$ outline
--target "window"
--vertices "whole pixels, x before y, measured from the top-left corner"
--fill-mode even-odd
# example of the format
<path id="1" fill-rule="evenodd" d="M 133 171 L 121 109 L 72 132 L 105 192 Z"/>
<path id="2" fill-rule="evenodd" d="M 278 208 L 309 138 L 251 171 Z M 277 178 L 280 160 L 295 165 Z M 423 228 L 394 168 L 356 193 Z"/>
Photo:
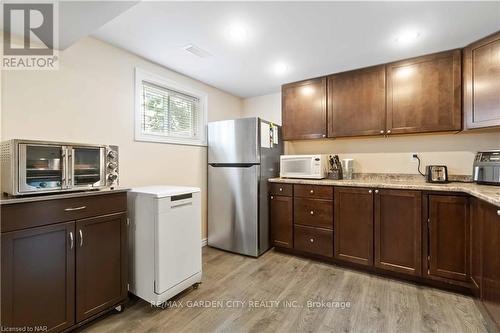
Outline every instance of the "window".
<path id="1" fill-rule="evenodd" d="M 206 145 L 206 102 L 207 98 L 205 93 L 184 87 L 174 82 L 136 68 L 136 132 L 135 136 L 136 140 L 194 145 Z"/>

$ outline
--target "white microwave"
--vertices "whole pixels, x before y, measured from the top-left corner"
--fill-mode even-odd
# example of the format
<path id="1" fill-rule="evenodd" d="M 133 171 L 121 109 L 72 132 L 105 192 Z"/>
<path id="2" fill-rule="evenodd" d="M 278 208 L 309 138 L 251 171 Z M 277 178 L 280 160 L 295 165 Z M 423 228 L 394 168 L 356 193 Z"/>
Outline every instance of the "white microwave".
<path id="1" fill-rule="evenodd" d="M 285 178 L 296 178 L 319 179 L 326 178 L 328 170 L 327 155 L 280 155 L 280 177 Z"/>

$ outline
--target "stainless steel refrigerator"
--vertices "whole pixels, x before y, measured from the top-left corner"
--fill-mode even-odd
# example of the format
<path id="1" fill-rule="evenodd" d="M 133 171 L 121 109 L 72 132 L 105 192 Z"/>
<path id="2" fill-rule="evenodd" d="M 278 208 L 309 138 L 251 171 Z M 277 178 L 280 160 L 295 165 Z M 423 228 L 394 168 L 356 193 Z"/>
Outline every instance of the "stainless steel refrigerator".
<path id="1" fill-rule="evenodd" d="M 212 122 L 208 123 L 208 245 L 217 248 L 245 255 L 257 257 L 270 248 L 268 205 L 268 179 L 279 175 L 279 164 L 280 156 L 283 152 L 283 144 L 281 138 L 281 129 L 278 125 L 273 134 L 273 139 L 269 138 L 272 128 L 270 122 L 257 118 L 243 118 L 239 119 Z"/>

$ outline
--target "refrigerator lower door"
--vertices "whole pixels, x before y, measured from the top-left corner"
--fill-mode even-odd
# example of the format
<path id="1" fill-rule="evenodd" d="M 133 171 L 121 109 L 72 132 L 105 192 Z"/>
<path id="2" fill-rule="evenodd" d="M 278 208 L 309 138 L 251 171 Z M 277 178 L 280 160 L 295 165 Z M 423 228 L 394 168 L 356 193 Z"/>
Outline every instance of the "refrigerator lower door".
<path id="1" fill-rule="evenodd" d="M 231 166 L 227 165 L 221 166 L 208 166 L 208 245 L 217 248 L 245 255 L 257 257 L 259 253 L 258 244 L 259 212 L 259 203 L 258 182 L 260 175 L 260 165 Z"/>

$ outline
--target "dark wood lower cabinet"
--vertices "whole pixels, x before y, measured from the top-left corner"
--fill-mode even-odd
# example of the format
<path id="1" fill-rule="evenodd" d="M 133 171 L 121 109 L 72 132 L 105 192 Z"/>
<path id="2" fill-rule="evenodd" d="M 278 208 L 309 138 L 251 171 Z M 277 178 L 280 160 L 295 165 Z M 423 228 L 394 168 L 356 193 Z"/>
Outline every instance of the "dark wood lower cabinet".
<path id="1" fill-rule="evenodd" d="M 38 327 L 45 331 L 52 332 L 64 330 L 74 324 L 74 288 L 75 284 L 74 273 L 74 258 L 75 254 L 74 241 L 74 222 L 64 223 L 19 231 L 15 231 L 2 234 L 1 291 L 2 328 L 28 328 L 34 330 Z"/>
<path id="2" fill-rule="evenodd" d="M 477 198 L 472 198 L 470 203 L 471 207 L 470 230 L 470 278 L 472 285 L 473 293 L 480 298 L 480 294 L 482 271 L 482 240 L 483 218 L 482 204 Z"/>
<path id="3" fill-rule="evenodd" d="M 469 198 L 465 196 L 435 195 L 429 195 L 429 201 L 428 238 L 429 243 L 428 252 L 428 275 L 431 277 L 436 277 L 467 282 L 469 278 Z"/>
<path id="4" fill-rule="evenodd" d="M 332 247 L 333 237 L 332 230 L 326 229 L 307 226 L 295 225 L 294 228 L 294 248 L 300 251 L 309 253 L 316 254 L 327 257 L 333 257 L 333 245 Z"/>
<path id="5" fill-rule="evenodd" d="M 373 218 L 374 214 L 373 205 L 373 190 L 365 188 L 334 187 L 334 257 L 337 259 L 367 266 L 373 266 Z"/>
<path id="6" fill-rule="evenodd" d="M 278 247 L 293 248 L 293 197 L 270 195 L 270 210 L 271 232 L 271 244 Z"/>
<path id="7" fill-rule="evenodd" d="M 93 196 L 9 204 L 1 207 L 1 292 L 1 323 L 2 331 L 13 330 L 17 327 L 33 331 L 59 332 L 72 329 L 124 302 L 127 297 L 127 245 L 126 192 L 117 192 Z M 31 220 L 29 210 L 36 213 Z M 45 202 L 48 211 L 42 210 Z"/>
<path id="8" fill-rule="evenodd" d="M 483 228 L 482 237 L 482 261 L 481 298 L 487 310 L 500 329 L 500 208 L 481 201 L 480 210 L 482 214 L 482 224 Z"/>
<path id="9" fill-rule="evenodd" d="M 485 305 L 479 308 L 500 327 L 500 208 L 462 193 L 438 192 L 392 189 L 377 189 L 353 187 L 339 187 L 312 185 L 293 185 L 293 187 L 270 193 L 285 193 L 289 196 L 275 196 L 271 203 L 271 225 L 274 245 L 281 248 L 288 247 L 288 252 L 320 258 L 334 263 L 352 267 L 352 263 L 367 271 L 393 276 L 462 292 L 472 291 Z M 333 230 L 329 223 L 331 216 L 332 188 L 333 192 Z"/>
<path id="10" fill-rule="evenodd" d="M 422 254 L 421 249 L 421 195 L 421 191 L 393 190 L 380 189 L 375 191 L 375 256 L 374 261 L 375 267 L 400 273 L 419 276 L 421 273 L 421 258 Z"/>
<path id="11" fill-rule="evenodd" d="M 77 237 L 76 266 L 76 321 L 82 321 L 117 303 L 127 296 L 127 226 L 125 213 L 120 213 L 81 220 L 76 223 Z"/>

